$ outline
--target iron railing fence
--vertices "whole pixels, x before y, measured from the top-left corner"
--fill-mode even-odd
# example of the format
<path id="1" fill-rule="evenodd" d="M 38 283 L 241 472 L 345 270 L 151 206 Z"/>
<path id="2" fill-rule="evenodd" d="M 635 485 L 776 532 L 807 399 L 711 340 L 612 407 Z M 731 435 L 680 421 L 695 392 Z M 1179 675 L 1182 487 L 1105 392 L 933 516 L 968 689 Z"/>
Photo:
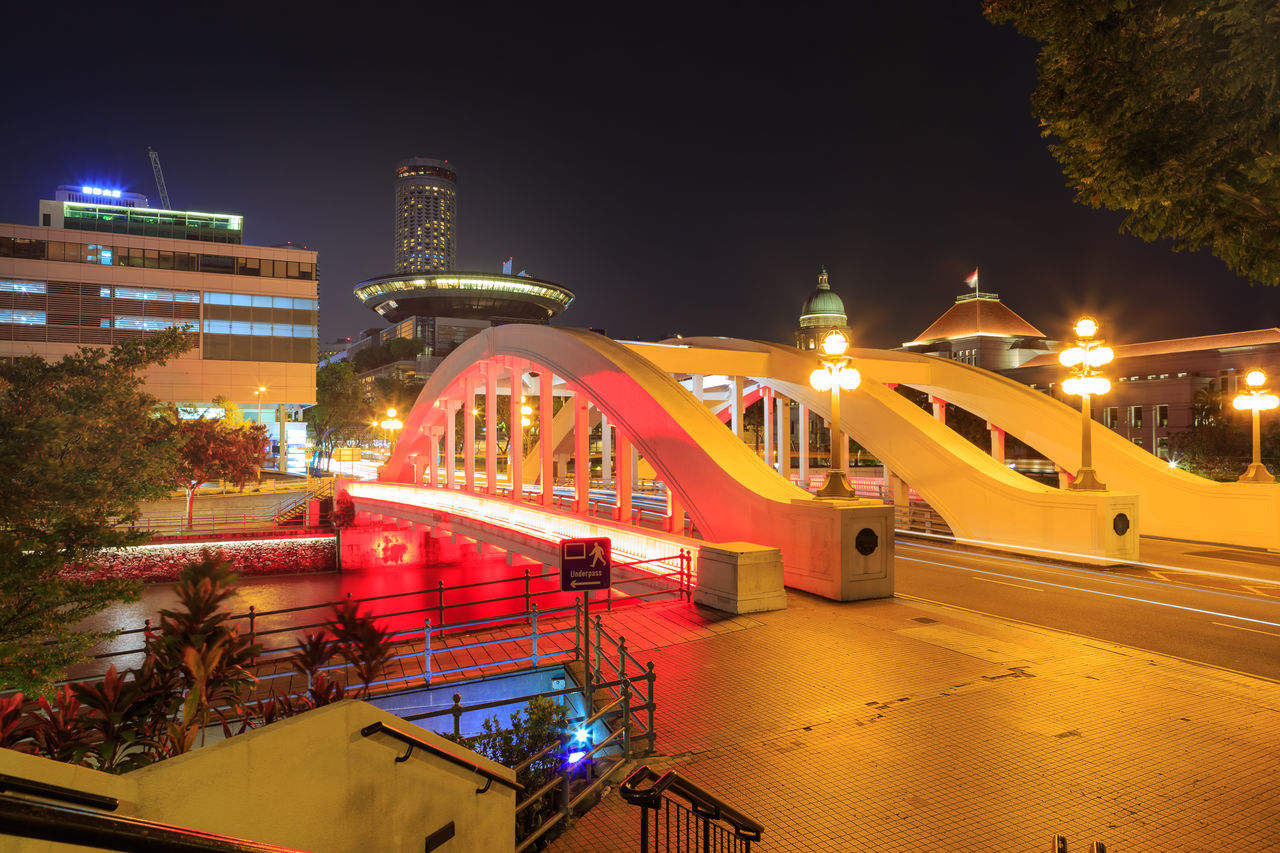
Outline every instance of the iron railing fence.
<path id="1" fill-rule="evenodd" d="M 641 806 L 639 849 L 642 853 L 687 853 L 718 851 L 750 853 L 752 842 L 760 841 L 764 830 L 762 825 L 674 771 L 668 771 L 660 776 L 645 765 L 633 772 L 619 787 L 619 793 L 629 804 Z M 646 788 L 640 787 L 648 782 L 654 783 Z"/>
<path id="2" fill-rule="evenodd" d="M 583 662 L 584 683 L 561 690 L 467 705 L 461 704 L 461 694 L 454 694 L 452 707 L 403 716 L 409 723 L 452 716 L 454 738 L 468 747 L 503 733 L 462 738 L 461 721 L 464 714 L 523 704 L 539 697 L 557 698 L 580 695 L 582 718 L 573 719 L 562 734 L 513 767 L 518 775 L 552 758 L 557 772 L 531 776 L 531 786 L 517 798 L 517 852 L 530 849 L 556 827 L 565 823 L 605 785 L 613 772 L 634 756 L 637 744 L 643 742 L 645 753 L 652 753 L 655 744 L 656 678 L 652 661 L 642 665 L 626 648 L 624 638 L 614 636 L 600 625 L 600 617 L 596 615 L 594 663 L 592 657 L 590 611 L 582 604 L 576 604 L 574 626 L 575 644 L 563 657 L 577 659 Z M 578 744 L 572 732 L 589 730 L 601 723 L 610 732 L 593 745 Z M 594 701 L 602 692 L 612 700 L 595 710 Z M 609 680 L 601 680 L 600 674 L 609 669 L 617 676 Z"/>
<path id="3" fill-rule="evenodd" d="M 441 580 L 435 587 L 359 598 L 346 597 L 358 605 L 391 605 L 373 610 L 370 615 L 377 620 L 416 618 L 423 627 L 392 632 L 391 642 L 400 643 L 422 640 L 426 684 L 436 677 L 450 676 L 477 666 L 440 669 L 433 666 L 434 656 L 464 649 L 528 641 L 535 647 L 533 653 L 499 661 L 504 667 L 513 661 L 545 659 L 535 648 L 539 639 L 570 632 L 579 637 L 580 627 L 545 629 L 546 620 L 576 612 L 577 604 L 539 610 L 539 600 L 578 595 L 558 590 L 558 571 L 532 573 L 526 565 L 520 573 L 471 583 L 446 586 Z M 265 644 L 254 663 L 265 665 L 286 659 L 299 647 L 298 634 L 324 629 L 329 621 L 318 617 L 334 605 L 328 602 L 262 611 L 251 605 L 247 612 L 232 615 L 231 620 L 256 643 Z M 592 609 L 611 611 L 616 604 L 676 596 L 689 601 L 692 593 L 691 556 L 682 551 L 680 569 L 615 579 L 604 596 L 591 602 Z M 498 640 L 477 640 L 474 644 L 434 646 L 433 639 L 456 634 L 470 634 L 523 622 L 530 624 L 530 633 Z M 117 637 L 139 637 L 141 645 L 97 654 L 91 659 L 101 663 L 103 673 L 116 659 L 146 654 L 145 639 L 156 629 L 148 618 L 142 628 L 123 630 Z M 519 590 L 511 594 L 477 598 L 474 591 L 519 582 Z M 482 619 L 459 619 L 462 610 L 480 608 L 489 610 Z M 396 602 L 426 597 L 427 604 L 397 609 Z M 95 671 L 60 683 L 94 680 L 101 675 Z M 288 672 L 263 674 L 259 680 L 269 681 L 293 674 Z M 347 671 L 347 664 L 333 664 L 320 671 Z M 417 651 L 395 655 L 394 661 L 417 656 Z M 637 587 L 641 589 L 617 595 L 613 589 Z M 387 686 L 397 680 L 387 679 L 372 686 Z M 288 623 L 263 628 L 274 621 Z M 272 642 L 286 634 L 287 642 Z"/>

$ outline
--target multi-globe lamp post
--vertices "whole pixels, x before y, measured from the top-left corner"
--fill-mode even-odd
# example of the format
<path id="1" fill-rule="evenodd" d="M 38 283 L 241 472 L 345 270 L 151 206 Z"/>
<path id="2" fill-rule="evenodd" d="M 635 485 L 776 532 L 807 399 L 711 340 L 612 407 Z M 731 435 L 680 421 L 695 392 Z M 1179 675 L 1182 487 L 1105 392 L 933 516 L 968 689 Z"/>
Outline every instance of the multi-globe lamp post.
<path id="1" fill-rule="evenodd" d="M 849 346 L 849 339 L 839 330 L 833 330 L 825 335 L 821 342 L 822 366 L 811 373 L 810 384 L 816 390 L 822 392 L 831 391 L 830 445 L 831 449 L 831 459 L 825 481 L 816 494 L 819 498 L 833 498 L 852 499 L 856 496 L 847 478 L 847 443 L 841 430 L 840 411 L 840 390 L 854 390 L 860 385 L 860 373 L 849 365 L 849 358 L 846 354 Z"/>
<path id="2" fill-rule="evenodd" d="M 1072 327 L 1077 339 L 1074 346 L 1060 352 L 1059 361 L 1063 366 L 1073 369 L 1074 374 L 1063 381 L 1062 387 L 1065 394 L 1081 396 L 1082 428 L 1081 467 L 1075 479 L 1070 483 L 1069 488 L 1077 490 L 1105 490 L 1105 486 L 1100 480 L 1092 467 L 1091 448 L 1091 397 L 1107 393 L 1111 389 L 1110 381 L 1097 373 L 1098 368 L 1112 361 L 1115 354 L 1097 334 L 1099 326 L 1091 317 L 1083 317 Z"/>
<path id="3" fill-rule="evenodd" d="M 1266 376 L 1262 371 L 1254 369 L 1248 373 L 1245 380 L 1250 390 L 1233 398 L 1233 406 L 1238 410 L 1250 410 L 1252 414 L 1252 461 L 1245 473 L 1238 480 L 1242 482 L 1261 483 L 1275 483 L 1275 478 L 1260 461 L 1260 411 L 1276 409 L 1280 402 L 1280 398 L 1263 388 L 1266 382 Z"/>
<path id="4" fill-rule="evenodd" d="M 403 427 L 403 423 L 395 417 L 397 413 L 396 408 L 388 408 L 386 411 L 386 418 L 380 422 L 389 445 L 393 439 L 394 433 Z"/>

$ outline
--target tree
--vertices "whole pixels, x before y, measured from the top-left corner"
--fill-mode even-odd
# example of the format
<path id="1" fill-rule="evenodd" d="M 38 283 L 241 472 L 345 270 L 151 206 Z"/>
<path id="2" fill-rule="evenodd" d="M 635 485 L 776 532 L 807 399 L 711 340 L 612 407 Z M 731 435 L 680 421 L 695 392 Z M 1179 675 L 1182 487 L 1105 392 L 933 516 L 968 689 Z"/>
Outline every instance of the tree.
<path id="1" fill-rule="evenodd" d="M 1280 17 L 1274 0 L 1177 0 L 1171 3 L 1138 3 L 1131 0 L 985 0 L 985 14 L 992 22 L 1012 24 L 1019 32 L 1042 43 L 1038 64 L 1039 83 L 1032 100 L 1044 135 L 1059 140 L 1050 147 L 1082 205 L 1129 212 L 1121 228 L 1145 240 L 1172 239 L 1175 251 L 1208 248 L 1236 273 L 1261 284 L 1280 285 L 1280 86 L 1276 71 L 1280 45 Z"/>
<path id="2" fill-rule="evenodd" d="M 366 428 L 369 421 L 369 407 L 365 401 L 363 387 L 356 377 L 352 364 L 344 360 L 322 366 L 317 371 L 316 405 L 306 409 L 306 418 L 311 427 L 315 440 L 316 453 L 313 462 L 323 456 L 329 455 L 337 441 L 347 431 Z"/>
<path id="3" fill-rule="evenodd" d="M 1172 457 L 1179 466 L 1201 476 L 1220 481 L 1236 480 L 1246 469 L 1252 457 L 1252 426 L 1250 413 L 1239 412 L 1224 404 L 1224 394 L 1212 388 L 1205 388 L 1198 391 L 1192 405 L 1193 422 L 1190 429 L 1174 434 L 1170 440 Z M 1274 458 L 1280 447 L 1280 426 L 1273 423 L 1261 431 L 1261 451 L 1264 458 Z"/>
<path id="4" fill-rule="evenodd" d="M 178 453 L 173 476 L 174 481 L 185 489 L 187 500 L 187 527 L 192 526 L 195 494 L 200 485 L 216 480 L 227 480 L 240 487 L 257 476 L 265 460 L 267 439 L 265 427 L 261 424 L 233 427 L 218 419 L 178 419 L 176 412 L 170 411 L 170 427 L 176 437 Z"/>
<path id="5" fill-rule="evenodd" d="M 76 623 L 114 602 L 137 596 L 135 583 L 111 579 L 73 581 L 58 576 L 66 564 L 92 565 L 99 550 L 144 543 L 150 534 L 127 529 L 139 516 L 138 502 L 163 497 L 170 489 L 175 439 L 155 415 L 157 400 L 142 390 L 141 371 L 186 351 L 192 343 L 173 328 L 141 339 L 119 343 L 109 350 L 85 349 L 52 363 L 38 357 L 21 357 L 0 365 L 0 470 L 4 473 L 0 495 L 0 686 L 48 695 L 54 679 L 104 634 L 74 630 Z"/>

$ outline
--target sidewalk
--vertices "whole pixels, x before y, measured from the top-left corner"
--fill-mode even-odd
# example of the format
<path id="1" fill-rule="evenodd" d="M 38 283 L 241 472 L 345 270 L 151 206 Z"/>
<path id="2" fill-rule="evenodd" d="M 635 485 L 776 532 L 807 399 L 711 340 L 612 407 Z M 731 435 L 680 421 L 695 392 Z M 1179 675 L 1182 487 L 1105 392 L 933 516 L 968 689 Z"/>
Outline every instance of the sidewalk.
<path id="1" fill-rule="evenodd" d="M 1100 840 L 1111 853 L 1166 851 L 1263 851 L 1280 849 L 1280 688 L 1277 684 L 1139 651 L 943 607 L 891 600 L 839 603 L 789 591 L 787 610 L 732 618 L 682 603 L 624 614 L 630 620 L 679 609 L 691 630 L 667 634 L 666 644 L 638 654 L 642 661 L 654 660 L 657 677 L 657 754 L 643 760 L 656 770 L 675 769 L 765 826 L 761 851 L 1044 851 L 1055 833 L 1065 834 L 1074 852 Z M 637 851 L 639 813 L 612 791 L 548 848 L 556 853 Z M 659 635 L 630 626 L 633 635 L 664 643 Z M 1212 548 L 1178 545 L 1187 554 Z"/>

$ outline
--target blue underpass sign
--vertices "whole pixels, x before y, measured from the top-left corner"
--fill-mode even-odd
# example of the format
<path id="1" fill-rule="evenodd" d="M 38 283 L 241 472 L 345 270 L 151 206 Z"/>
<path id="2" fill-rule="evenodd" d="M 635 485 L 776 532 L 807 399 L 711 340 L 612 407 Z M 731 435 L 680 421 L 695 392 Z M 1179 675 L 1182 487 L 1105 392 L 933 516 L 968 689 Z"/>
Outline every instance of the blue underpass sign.
<path id="1" fill-rule="evenodd" d="M 560 578 L 562 591 L 577 592 L 609 588 L 611 580 L 611 540 L 606 538 L 561 539 L 560 546 Z"/>

